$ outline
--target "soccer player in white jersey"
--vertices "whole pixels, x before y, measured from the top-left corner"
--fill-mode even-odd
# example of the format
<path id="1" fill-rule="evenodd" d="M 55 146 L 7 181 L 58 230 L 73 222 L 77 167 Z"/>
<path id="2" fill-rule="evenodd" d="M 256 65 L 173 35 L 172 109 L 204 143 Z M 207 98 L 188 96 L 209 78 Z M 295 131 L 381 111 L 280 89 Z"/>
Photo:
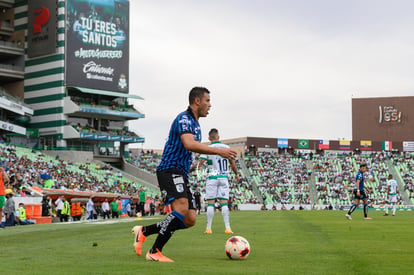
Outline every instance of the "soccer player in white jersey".
<path id="1" fill-rule="evenodd" d="M 397 184 L 396 180 L 394 180 L 392 175 L 391 174 L 388 176 L 388 180 L 387 185 L 388 186 L 387 190 L 389 203 L 392 204 L 392 215 L 395 216 L 396 212 L 397 193 Z M 389 205 L 388 204 L 385 208 L 385 212 L 384 216 L 388 216 Z"/>
<path id="2" fill-rule="evenodd" d="M 226 234 L 231 234 L 233 233 L 230 226 L 229 210 L 228 206 L 229 194 L 229 178 L 230 166 L 236 176 L 236 181 L 239 182 L 239 177 L 236 164 L 233 159 L 228 159 L 224 158 L 219 155 L 201 155 L 200 160 L 197 165 L 202 165 L 207 162 L 206 196 L 205 197 L 207 201 L 207 224 L 205 232 L 207 234 L 212 234 L 211 226 L 213 221 L 215 200 L 219 200 L 224 221 Z M 229 146 L 220 142 L 219 139 L 219 134 L 217 129 L 213 128 L 209 132 L 210 147 L 221 148 L 229 148 Z"/>

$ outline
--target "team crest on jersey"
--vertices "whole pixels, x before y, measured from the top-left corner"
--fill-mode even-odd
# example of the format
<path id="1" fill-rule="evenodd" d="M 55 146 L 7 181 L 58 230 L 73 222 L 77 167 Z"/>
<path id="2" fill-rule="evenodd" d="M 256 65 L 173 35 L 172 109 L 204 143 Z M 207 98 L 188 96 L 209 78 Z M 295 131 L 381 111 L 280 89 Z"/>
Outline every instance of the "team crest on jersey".
<path id="1" fill-rule="evenodd" d="M 188 116 L 182 116 L 182 118 L 177 122 L 180 124 L 183 131 L 188 131 L 189 129 L 190 124 L 191 126 L 191 120 L 189 120 Z"/>
<path id="2" fill-rule="evenodd" d="M 172 176 L 174 184 L 175 184 L 177 192 L 181 193 L 184 192 L 184 188 L 183 183 L 184 185 L 184 179 L 182 175 L 173 174 Z"/>

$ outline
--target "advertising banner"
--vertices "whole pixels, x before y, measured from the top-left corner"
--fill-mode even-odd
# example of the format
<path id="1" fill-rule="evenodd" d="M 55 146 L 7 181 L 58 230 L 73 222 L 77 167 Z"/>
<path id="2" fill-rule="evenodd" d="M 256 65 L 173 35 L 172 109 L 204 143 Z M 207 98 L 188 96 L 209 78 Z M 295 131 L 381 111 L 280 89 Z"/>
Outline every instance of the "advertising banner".
<path id="1" fill-rule="evenodd" d="M 133 136 L 119 136 L 115 135 L 103 134 L 87 133 L 81 132 L 80 134 L 80 138 L 83 139 L 99 140 L 106 141 L 117 141 L 131 143 L 141 143 L 145 141 L 145 139 L 141 137 Z"/>
<path id="2" fill-rule="evenodd" d="M 67 13 L 66 24 L 67 28 L 66 37 L 66 85 L 71 86 L 88 88 L 100 90 L 120 92 L 128 93 L 129 87 L 129 0 L 67 0 Z"/>
<path id="3" fill-rule="evenodd" d="M 37 57 L 49 54 L 52 54 L 56 52 L 56 35 L 57 17 L 56 13 L 57 9 L 57 0 L 30 0 L 28 3 L 28 18 L 27 41 L 28 45 L 27 50 L 27 54 L 29 58 Z"/>

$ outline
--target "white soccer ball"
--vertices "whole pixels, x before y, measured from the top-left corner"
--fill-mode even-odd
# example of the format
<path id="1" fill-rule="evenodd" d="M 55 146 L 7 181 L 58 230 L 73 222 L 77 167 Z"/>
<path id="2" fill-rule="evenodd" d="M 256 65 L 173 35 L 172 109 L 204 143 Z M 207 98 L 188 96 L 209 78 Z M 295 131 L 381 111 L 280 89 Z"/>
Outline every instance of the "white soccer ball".
<path id="1" fill-rule="evenodd" d="M 243 237 L 239 236 L 232 236 L 226 241 L 225 248 L 226 255 L 231 259 L 234 260 L 239 259 L 243 259 L 247 258 L 250 252 L 250 245 L 248 241 Z"/>

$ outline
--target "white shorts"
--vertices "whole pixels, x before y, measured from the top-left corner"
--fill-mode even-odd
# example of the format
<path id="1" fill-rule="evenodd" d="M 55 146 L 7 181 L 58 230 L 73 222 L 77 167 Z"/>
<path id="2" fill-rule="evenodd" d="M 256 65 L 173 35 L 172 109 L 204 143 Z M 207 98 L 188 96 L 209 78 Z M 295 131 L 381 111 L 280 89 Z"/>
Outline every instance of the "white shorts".
<path id="1" fill-rule="evenodd" d="M 207 179 L 206 184 L 206 194 L 205 198 L 206 200 L 219 199 L 223 199 L 228 200 L 229 198 L 229 185 L 228 178 L 219 178 L 215 179 Z"/>
<path id="2" fill-rule="evenodd" d="M 389 195 L 389 203 L 396 203 L 397 201 L 397 195 Z"/>

